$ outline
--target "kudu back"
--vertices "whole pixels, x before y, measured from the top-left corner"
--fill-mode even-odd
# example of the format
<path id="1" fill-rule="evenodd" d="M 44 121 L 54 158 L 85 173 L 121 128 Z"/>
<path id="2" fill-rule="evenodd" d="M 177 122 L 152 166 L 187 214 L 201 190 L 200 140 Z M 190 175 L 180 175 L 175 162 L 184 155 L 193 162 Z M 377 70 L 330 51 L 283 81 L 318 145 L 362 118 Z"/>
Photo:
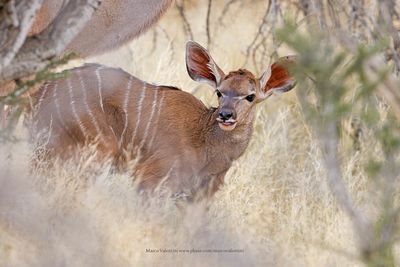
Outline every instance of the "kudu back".
<path id="1" fill-rule="evenodd" d="M 121 70 L 93 64 L 71 70 L 67 78 L 46 83 L 35 95 L 32 122 L 32 136 L 36 137 L 42 133 L 41 144 L 50 157 L 55 156 L 67 157 L 80 146 L 96 143 L 98 152 L 104 158 L 112 157 L 118 165 L 125 161 L 127 155 L 138 160 L 133 174 L 141 191 L 150 192 L 158 188 L 167 188 L 174 196 L 192 200 L 198 200 L 212 196 L 224 182 L 225 175 L 234 160 L 241 156 L 247 147 L 253 131 L 256 104 L 261 102 L 275 92 L 286 92 L 293 88 L 295 84 L 287 69 L 287 65 L 294 61 L 294 57 L 285 57 L 270 66 L 264 74 L 258 79 L 249 71 L 242 69 L 225 74 L 216 64 L 207 51 L 196 42 L 188 42 L 186 50 L 186 63 L 188 73 L 193 80 L 206 83 L 213 87 L 218 97 L 219 106 L 208 108 L 194 96 L 174 87 L 153 85 L 140 80 Z"/>

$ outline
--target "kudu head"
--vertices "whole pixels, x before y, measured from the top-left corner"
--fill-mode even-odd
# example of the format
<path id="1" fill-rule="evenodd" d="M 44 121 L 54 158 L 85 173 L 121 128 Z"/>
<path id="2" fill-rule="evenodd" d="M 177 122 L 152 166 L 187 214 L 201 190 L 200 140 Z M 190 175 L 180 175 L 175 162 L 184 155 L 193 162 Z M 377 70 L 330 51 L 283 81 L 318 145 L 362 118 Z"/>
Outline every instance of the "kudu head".
<path id="1" fill-rule="evenodd" d="M 229 131 L 233 130 L 237 125 L 245 122 L 248 118 L 250 113 L 254 108 L 256 104 L 261 102 L 273 94 L 273 93 L 286 92 L 292 89 L 295 85 L 294 79 L 290 76 L 287 68 L 289 64 L 294 62 L 296 56 L 288 56 L 281 58 L 276 62 L 270 65 L 260 78 L 256 78 L 250 71 L 243 69 L 230 72 L 226 75 L 218 66 L 214 61 L 206 49 L 195 42 L 189 41 L 186 47 L 186 63 L 188 74 L 193 80 L 206 83 L 212 86 L 216 91 L 219 103 L 217 120 L 219 126 L 222 130 Z"/>

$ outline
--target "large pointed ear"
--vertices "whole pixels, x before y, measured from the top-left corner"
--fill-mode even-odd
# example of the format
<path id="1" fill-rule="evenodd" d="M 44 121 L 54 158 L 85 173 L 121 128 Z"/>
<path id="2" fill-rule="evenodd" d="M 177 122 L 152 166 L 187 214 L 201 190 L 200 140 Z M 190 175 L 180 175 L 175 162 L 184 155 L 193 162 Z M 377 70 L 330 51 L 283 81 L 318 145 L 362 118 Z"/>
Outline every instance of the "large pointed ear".
<path id="1" fill-rule="evenodd" d="M 225 75 L 221 69 L 217 65 L 212 58 L 206 49 L 205 49 L 197 43 L 193 41 L 189 41 L 186 45 L 186 65 L 189 76 L 194 80 L 199 82 L 203 82 L 208 84 L 216 88 L 220 83 Z"/>
<path id="2" fill-rule="evenodd" d="M 289 70 L 290 64 L 293 64 L 296 60 L 296 56 L 284 56 L 286 57 L 279 58 L 278 61 L 269 66 L 260 79 L 259 78 L 260 84 L 260 98 L 264 99 L 270 96 L 274 93 L 282 93 L 290 91 L 294 87 L 296 83 L 293 77 L 290 75 Z"/>

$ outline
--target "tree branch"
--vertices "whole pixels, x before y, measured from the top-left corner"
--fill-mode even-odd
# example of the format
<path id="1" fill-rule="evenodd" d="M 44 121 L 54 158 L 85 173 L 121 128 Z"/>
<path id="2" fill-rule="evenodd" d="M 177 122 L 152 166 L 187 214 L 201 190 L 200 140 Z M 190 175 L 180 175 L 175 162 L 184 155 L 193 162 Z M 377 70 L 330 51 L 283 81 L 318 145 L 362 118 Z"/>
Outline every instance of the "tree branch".
<path id="1" fill-rule="evenodd" d="M 208 0 L 207 14 L 206 19 L 206 27 L 207 43 L 207 49 L 211 48 L 210 47 L 211 42 L 210 25 L 210 19 L 212 4 L 212 0 Z"/>
<path id="2" fill-rule="evenodd" d="M 219 15 L 217 26 L 223 26 L 223 21 L 230 8 L 234 3 L 238 1 L 239 0 L 231 0 L 225 4 L 220 16 Z"/>
<path id="3" fill-rule="evenodd" d="M 9 0 L 5 5 L 4 13 L 0 17 L 0 32 L 2 33 L 0 37 L 0 72 L 12 61 L 17 53 L 24 43 L 35 18 L 35 14 L 39 9 L 43 1 L 44 0 L 21 0 L 16 5 L 14 0 Z"/>
<path id="4" fill-rule="evenodd" d="M 318 129 L 320 133 L 319 138 L 322 145 L 327 172 L 328 178 L 328 183 L 331 189 L 331 191 L 339 203 L 349 216 L 352 220 L 359 233 L 365 234 L 365 230 L 368 229 L 366 220 L 356 208 L 354 203 L 344 183 L 340 167 L 341 165 L 338 159 L 337 150 L 339 143 L 339 138 L 337 132 L 337 126 L 335 121 L 329 121 L 325 127 Z"/>
<path id="5" fill-rule="evenodd" d="M 27 38 L 25 44 L 23 45 L 11 64 L 0 73 L 0 84 L 17 78 L 32 74 L 42 69 L 51 62 L 51 60 L 60 55 L 68 45 L 82 29 L 102 2 L 102 0 L 77 0 L 75 1 L 69 1 L 68 3 L 53 23 L 40 34 Z"/>
<path id="6" fill-rule="evenodd" d="M 190 24 L 185 14 L 185 8 L 184 1 L 181 1 L 179 4 L 177 0 L 176 3 L 176 7 L 178 10 L 180 16 L 183 22 L 183 24 L 184 30 L 186 34 L 189 38 L 190 40 L 194 40 L 194 36 L 192 31 L 191 28 Z"/>

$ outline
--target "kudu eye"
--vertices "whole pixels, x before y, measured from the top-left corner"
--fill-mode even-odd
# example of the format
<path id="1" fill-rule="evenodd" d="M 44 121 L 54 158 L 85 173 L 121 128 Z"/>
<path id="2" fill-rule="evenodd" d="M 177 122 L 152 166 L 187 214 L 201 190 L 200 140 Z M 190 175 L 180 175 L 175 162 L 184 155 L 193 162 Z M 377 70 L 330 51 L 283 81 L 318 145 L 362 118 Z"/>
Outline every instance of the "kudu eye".
<path id="1" fill-rule="evenodd" d="M 252 102 L 255 98 L 255 94 L 251 94 L 251 95 L 246 96 L 246 100 L 250 102 Z"/>
<path id="2" fill-rule="evenodd" d="M 222 97 L 222 93 L 218 90 L 216 90 L 216 95 L 217 93 L 218 98 Z"/>

